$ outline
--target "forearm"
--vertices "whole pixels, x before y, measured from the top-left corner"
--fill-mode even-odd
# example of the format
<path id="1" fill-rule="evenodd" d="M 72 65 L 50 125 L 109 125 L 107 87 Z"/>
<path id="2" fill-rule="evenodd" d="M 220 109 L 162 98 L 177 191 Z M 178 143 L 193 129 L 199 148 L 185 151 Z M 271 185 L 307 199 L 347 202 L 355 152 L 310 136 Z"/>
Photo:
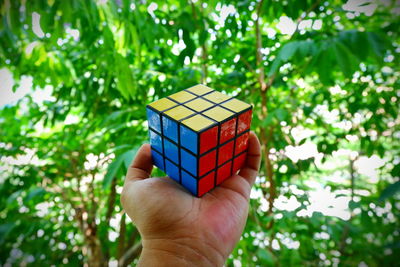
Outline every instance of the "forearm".
<path id="1" fill-rule="evenodd" d="M 216 251 L 208 247 L 199 247 L 194 243 L 189 245 L 185 242 L 181 242 L 166 240 L 153 240 L 149 241 L 143 241 L 143 248 L 138 265 L 139 267 L 156 266 L 191 266 L 200 267 L 211 266 L 222 267 L 226 259 Z"/>

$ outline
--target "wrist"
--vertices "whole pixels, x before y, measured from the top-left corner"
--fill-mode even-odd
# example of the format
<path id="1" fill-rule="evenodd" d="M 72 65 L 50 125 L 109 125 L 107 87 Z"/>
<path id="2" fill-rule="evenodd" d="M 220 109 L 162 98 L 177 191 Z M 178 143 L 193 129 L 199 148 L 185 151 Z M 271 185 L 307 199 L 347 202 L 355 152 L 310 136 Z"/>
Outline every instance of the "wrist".
<path id="1" fill-rule="evenodd" d="M 199 240 L 195 240 L 191 238 L 171 239 L 158 239 L 144 240 L 142 241 L 143 247 L 138 266 L 206 266 L 223 266 L 226 257 L 211 246 Z"/>

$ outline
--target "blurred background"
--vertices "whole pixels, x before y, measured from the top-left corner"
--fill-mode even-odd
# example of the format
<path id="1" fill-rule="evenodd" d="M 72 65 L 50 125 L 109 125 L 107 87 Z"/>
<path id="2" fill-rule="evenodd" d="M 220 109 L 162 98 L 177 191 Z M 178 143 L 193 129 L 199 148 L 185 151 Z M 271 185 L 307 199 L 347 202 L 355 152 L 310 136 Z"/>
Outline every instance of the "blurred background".
<path id="1" fill-rule="evenodd" d="M 261 140 L 263 157 L 261 171 L 251 195 L 249 219 L 241 239 L 226 263 L 229 266 L 399 266 L 400 244 L 400 182 L 399 53 L 400 1 L 351 0 L 347 1 L 304 0 L 300 1 L 252 0 L 225 1 L 173 0 L 169 1 L 95 0 L 0 0 L 0 265 L 5 266 L 117 266 L 126 266 L 137 261 L 141 248 L 140 236 L 132 223 L 122 210 L 119 199 L 126 170 L 138 147 L 148 139 L 145 105 L 153 101 L 196 84 L 201 83 L 255 105 L 252 127 Z M 164 175 L 157 169 L 153 175 Z"/>

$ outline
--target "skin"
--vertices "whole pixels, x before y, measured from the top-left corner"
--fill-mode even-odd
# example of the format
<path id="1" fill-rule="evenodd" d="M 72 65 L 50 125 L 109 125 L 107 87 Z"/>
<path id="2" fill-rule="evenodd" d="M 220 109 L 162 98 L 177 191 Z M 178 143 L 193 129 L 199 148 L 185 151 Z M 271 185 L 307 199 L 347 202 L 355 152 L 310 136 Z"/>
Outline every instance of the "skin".
<path id="1" fill-rule="evenodd" d="M 251 133 L 249 137 L 249 148 L 245 164 L 239 172 L 223 182 L 223 183 L 200 198 L 193 197 L 182 187 L 171 179 L 167 179 L 163 177 L 150 177 L 153 166 L 150 145 L 146 144 L 140 148 L 128 171 L 121 197 L 123 208 L 132 220 L 141 234 L 143 247 L 138 266 L 223 266 L 226 260 L 239 240 L 244 228 L 248 214 L 250 190 L 255 181 L 260 165 L 260 144 L 255 134 Z"/>

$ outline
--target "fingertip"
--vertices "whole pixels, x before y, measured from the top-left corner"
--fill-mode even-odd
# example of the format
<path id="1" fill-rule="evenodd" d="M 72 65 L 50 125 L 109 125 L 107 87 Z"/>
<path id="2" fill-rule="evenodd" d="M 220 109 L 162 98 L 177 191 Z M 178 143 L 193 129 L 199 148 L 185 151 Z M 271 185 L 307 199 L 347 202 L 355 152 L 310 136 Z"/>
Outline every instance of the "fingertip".
<path id="1" fill-rule="evenodd" d="M 249 140 L 249 146 L 250 148 L 250 143 L 256 146 L 256 148 L 259 148 L 260 150 L 261 144 L 260 146 L 260 142 L 257 135 L 256 135 L 254 131 L 250 131 Z"/>
<path id="2" fill-rule="evenodd" d="M 261 162 L 261 146 L 258 138 L 256 134 L 252 131 L 250 133 L 248 142 L 249 142 L 247 154 L 245 164 L 237 175 L 241 176 L 247 180 L 250 184 L 250 185 L 254 184 L 256 177 L 258 174 L 259 169 Z"/>
<path id="3" fill-rule="evenodd" d="M 153 164 L 151 152 L 151 148 L 150 144 L 143 144 L 138 150 L 135 157 L 132 161 L 128 170 L 126 177 L 127 180 L 137 180 L 144 179 L 150 177 L 151 172 L 153 167 Z"/>

